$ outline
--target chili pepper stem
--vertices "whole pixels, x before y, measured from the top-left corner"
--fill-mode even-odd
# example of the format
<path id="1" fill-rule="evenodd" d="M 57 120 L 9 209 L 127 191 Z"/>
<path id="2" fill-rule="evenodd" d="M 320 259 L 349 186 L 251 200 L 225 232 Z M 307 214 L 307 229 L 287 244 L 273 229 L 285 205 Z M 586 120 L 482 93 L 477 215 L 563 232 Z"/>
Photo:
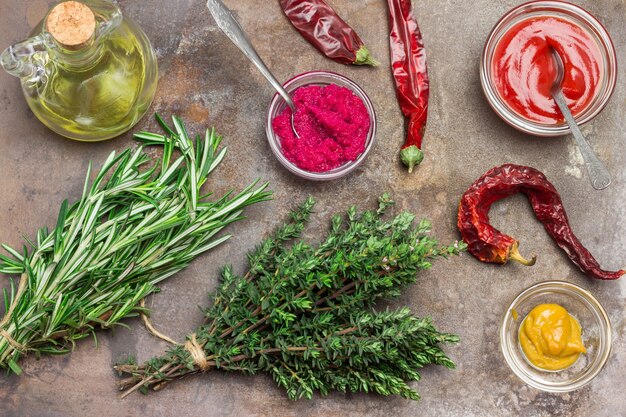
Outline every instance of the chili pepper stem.
<path id="1" fill-rule="evenodd" d="M 536 260 L 536 255 L 533 255 L 531 259 L 529 260 L 525 259 L 519 252 L 517 243 L 515 243 L 511 248 L 509 254 L 508 259 L 518 262 L 526 266 L 532 266 L 535 264 Z"/>
<path id="2" fill-rule="evenodd" d="M 412 174 L 414 167 L 418 165 L 423 161 L 424 157 L 424 153 L 418 147 L 414 145 L 409 146 L 404 148 L 400 151 L 400 158 L 403 164 L 408 167 L 408 172 Z"/>
<path id="3" fill-rule="evenodd" d="M 378 66 L 379 62 L 374 59 L 365 45 L 361 45 L 359 49 L 356 53 L 356 58 L 352 65 L 365 65 Z"/>

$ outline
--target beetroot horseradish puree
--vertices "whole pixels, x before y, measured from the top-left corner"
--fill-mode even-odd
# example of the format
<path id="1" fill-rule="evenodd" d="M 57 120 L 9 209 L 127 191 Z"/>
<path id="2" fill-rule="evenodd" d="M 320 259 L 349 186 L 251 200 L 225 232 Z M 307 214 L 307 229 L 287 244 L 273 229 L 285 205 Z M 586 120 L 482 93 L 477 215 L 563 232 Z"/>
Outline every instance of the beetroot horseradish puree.
<path id="1" fill-rule="evenodd" d="M 296 109 L 294 120 L 294 126 L 300 137 L 296 137 L 291 126 L 291 108 L 286 106 L 284 110 L 272 120 L 272 128 L 279 138 L 284 156 L 291 162 L 301 169 L 312 172 L 326 172 L 356 159 L 365 149 L 366 138 L 370 127 L 370 120 L 368 112 L 362 100 L 347 88 L 330 84 L 325 86 L 306 86 L 297 88 L 292 96 Z"/>
<path id="2" fill-rule="evenodd" d="M 602 61 L 601 50 L 589 33 L 572 21 L 552 16 L 538 16 L 526 19 L 511 27 L 503 36 L 495 49 L 492 67 L 495 85 L 501 97 L 512 110 L 528 120 L 548 124 L 555 124 L 564 121 L 563 117 L 551 95 L 551 87 L 556 77 L 556 68 L 550 46 L 560 53 L 565 68 L 562 90 L 569 108 L 575 116 L 585 110 L 597 95 L 601 81 Z"/>

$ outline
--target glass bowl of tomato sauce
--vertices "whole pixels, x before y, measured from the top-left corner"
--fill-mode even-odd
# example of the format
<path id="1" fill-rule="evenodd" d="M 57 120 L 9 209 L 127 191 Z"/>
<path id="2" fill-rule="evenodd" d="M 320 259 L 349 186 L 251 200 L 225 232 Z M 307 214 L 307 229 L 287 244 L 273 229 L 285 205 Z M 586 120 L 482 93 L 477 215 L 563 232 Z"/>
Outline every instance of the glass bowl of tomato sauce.
<path id="1" fill-rule="evenodd" d="M 597 116 L 606 105 L 615 88 L 617 72 L 617 62 L 615 50 L 609 34 L 600 22 L 581 7 L 561 1 L 532 1 L 513 8 L 499 20 L 492 30 L 485 44 L 480 65 L 480 79 L 486 98 L 493 109 L 505 122 L 521 131 L 538 136 L 558 136 L 571 133 L 551 94 L 551 88 L 556 76 L 556 67 L 552 53 L 552 48 L 558 52 L 564 62 L 565 76 L 561 87 L 569 107 L 579 125 L 585 124 Z"/>
<path id="2" fill-rule="evenodd" d="M 300 137 L 295 137 L 291 125 L 291 110 L 279 93 L 275 94 L 270 104 L 267 115 L 266 133 L 271 150 L 280 163 L 290 172 L 302 178 L 317 181 L 334 180 L 345 176 L 357 169 L 367 157 L 373 146 L 376 132 L 376 118 L 373 105 L 364 90 L 351 80 L 339 74 L 326 71 L 311 71 L 299 75 L 286 82 L 284 86 L 296 105 L 296 112 L 294 116 L 294 125 Z"/>

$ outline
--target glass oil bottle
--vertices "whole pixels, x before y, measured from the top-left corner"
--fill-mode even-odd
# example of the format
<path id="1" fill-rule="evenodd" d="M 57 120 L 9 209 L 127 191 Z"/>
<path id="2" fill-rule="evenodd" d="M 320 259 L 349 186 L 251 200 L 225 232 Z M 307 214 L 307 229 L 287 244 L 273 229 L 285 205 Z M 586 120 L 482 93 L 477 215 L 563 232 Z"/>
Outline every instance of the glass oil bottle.
<path id="1" fill-rule="evenodd" d="M 63 1 L 53 7 L 42 21 L 34 30 L 31 38 L 7 48 L 0 56 L 0 63 L 7 72 L 20 78 L 22 87 L 27 103 L 38 119 L 55 132 L 71 139 L 86 141 L 98 141 L 113 138 L 123 133 L 136 124 L 147 111 L 154 97 L 158 74 L 156 57 L 149 40 L 141 29 L 129 19 L 122 16 L 120 9 L 114 4 L 105 0 Z"/>

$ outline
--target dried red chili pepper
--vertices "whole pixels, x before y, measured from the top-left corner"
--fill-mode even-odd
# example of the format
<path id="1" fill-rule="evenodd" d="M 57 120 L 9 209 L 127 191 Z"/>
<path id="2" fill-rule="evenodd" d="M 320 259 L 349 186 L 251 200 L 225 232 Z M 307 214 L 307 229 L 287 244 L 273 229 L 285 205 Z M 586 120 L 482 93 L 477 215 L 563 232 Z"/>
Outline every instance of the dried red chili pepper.
<path id="1" fill-rule="evenodd" d="M 502 233 L 489 224 L 489 209 L 494 202 L 517 193 L 523 193 L 528 197 L 537 218 L 557 244 L 582 271 L 590 277 L 607 280 L 616 279 L 625 274 L 626 270 L 612 271 L 602 270 L 592 254 L 581 244 L 572 231 L 560 197 L 556 189 L 540 171 L 530 167 L 509 164 L 491 169 L 480 178 L 466 191 L 461 200 L 458 213 L 458 226 L 464 240 L 468 245 L 468 250 L 481 261 L 504 264 L 510 259 L 529 265 L 534 264 L 534 258 L 527 262 L 517 251 L 518 241 Z"/>
<path id="2" fill-rule="evenodd" d="M 369 65 L 374 66 L 378 64 L 372 57 L 357 33 L 326 3 L 322 0 L 278 0 L 283 11 L 294 27 L 299 31 L 302 36 L 326 56 L 342 64 Z"/>
<path id="3" fill-rule="evenodd" d="M 422 141 L 427 119 L 429 91 L 429 81 L 426 62 L 425 50 L 420 30 L 411 12 L 411 0 L 388 0 L 390 21 L 390 52 L 393 75 L 395 81 L 398 100 L 403 113 L 408 120 L 408 130 L 406 139 L 401 149 L 400 154 L 401 161 L 409 168 L 409 172 L 423 160 Z"/>

